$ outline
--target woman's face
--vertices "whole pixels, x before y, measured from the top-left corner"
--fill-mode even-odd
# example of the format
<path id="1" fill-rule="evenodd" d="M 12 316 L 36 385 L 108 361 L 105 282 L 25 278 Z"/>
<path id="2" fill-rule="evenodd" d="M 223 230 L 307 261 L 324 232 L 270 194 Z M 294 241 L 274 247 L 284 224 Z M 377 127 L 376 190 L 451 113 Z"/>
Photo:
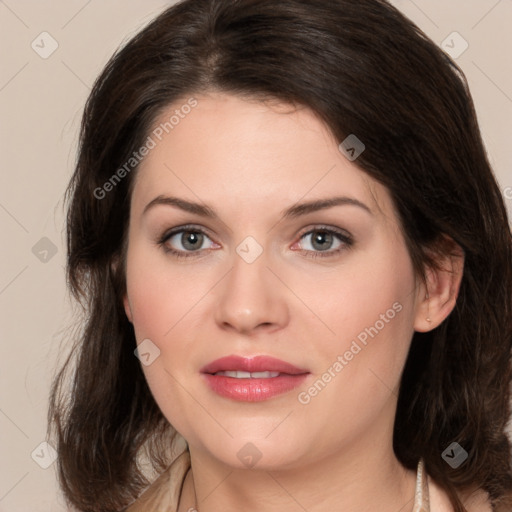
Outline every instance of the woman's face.
<path id="1" fill-rule="evenodd" d="M 148 152 L 139 168 L 131 202 L 125 308 L 134 328 L 144 371 L 153 394 L 165 417 L 187 440 L 191 449 L 231 466 L 292 467 L 345 450 L 355 450 L 359 443 L 390 443 L 399 381 L 419 312 L 420 291 L 389 194 L 342 153 L 324 125 L 310 112 L 276 104 L 270 105 L 222 94 L 196 96 L 197 106 L 183 109 L 187 99 L 173 105 L 154 125 Z M 263 359 L 249 361 L 258 356 L 272 357 L 295 368 Z M 161 127 L 179 110 L 179 122 Z M 242 359 L 221 362 L 210 364 L 229 355 Z M 336 199 L 330 206 L 320 202 Z"/>

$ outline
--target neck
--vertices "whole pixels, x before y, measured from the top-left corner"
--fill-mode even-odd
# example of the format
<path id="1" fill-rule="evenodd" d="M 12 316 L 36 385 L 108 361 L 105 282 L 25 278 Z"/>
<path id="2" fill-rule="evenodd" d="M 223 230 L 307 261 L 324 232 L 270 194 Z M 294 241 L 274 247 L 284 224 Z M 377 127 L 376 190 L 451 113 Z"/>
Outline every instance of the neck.
<path id="1" fill-rule="evenodd" d="M 220 510 L 231 512 L 242 510 L 249 512 L 264 510 L 270 512 L 293 512 L 303 510 L 310 512 L 323 512 L 340 509 L 346 512 L 368 512 L 372 511 L 391 512 L 412 510 L 414 501 L 416 472 L 404 468 L 395 457 L 391 445 L 378 442 L 366 443 L 354 442 L 340 452 L 330 454 L 309 464 L 291 469 L 265 470 L 232 468 L 191 449 L 191 467 L 184 484 L 178 512 L 211 512 Z"/>

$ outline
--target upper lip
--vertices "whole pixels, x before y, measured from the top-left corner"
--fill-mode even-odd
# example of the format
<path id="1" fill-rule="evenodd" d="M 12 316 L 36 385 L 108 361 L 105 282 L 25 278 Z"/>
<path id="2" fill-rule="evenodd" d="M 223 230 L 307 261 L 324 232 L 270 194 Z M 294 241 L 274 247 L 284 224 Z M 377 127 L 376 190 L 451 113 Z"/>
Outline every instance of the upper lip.
<path id="1" fill-rule="evenodd" d="M 231 355 L 212 361 L 200 369 L 201 373 L 213 374 L 222 371 L 236 371 L 257 372 L 270 371 L 293 375 L 309 373 L 307 370 L 299 368 L 289 363 L 270 356 L 260 355 L 249 358 L 235 355 Z"/>

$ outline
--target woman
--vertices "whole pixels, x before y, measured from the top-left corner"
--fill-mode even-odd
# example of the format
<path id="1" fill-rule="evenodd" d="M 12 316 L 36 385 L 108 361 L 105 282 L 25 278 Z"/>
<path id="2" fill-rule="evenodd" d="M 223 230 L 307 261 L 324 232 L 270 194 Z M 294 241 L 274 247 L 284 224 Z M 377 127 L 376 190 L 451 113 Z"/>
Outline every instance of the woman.
<path id="1" fill-rule="evenodd" d="M 186 0 L 166 10 L 114 56 L 96 82 L 84 112 L 78 163 L 68 191 L 68 276 L 72 292 L 86 307 L 85 325 L 72 356 L 54 383 L 50 415 L 58 447 L 61 485 L 70 504 L 82 511 L 300 510 L 474 512 L 512 510 L 511 448 L 505 429 L 509 416 L 511 325 L 511 235 L 502 198 L 485 155 L 470 95 L 459 68 L 393 7 L 384 1 L 256 0 Z M 69 396 L 65 378 L 76 359 Z"/>

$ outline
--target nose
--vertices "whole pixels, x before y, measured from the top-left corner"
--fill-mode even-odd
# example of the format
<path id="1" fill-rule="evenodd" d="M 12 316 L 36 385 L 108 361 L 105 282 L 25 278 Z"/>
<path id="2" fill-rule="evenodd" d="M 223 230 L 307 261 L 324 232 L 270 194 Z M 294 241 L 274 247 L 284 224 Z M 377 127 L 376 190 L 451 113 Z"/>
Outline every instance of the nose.
<path id="1" fill-rule="evenodd" d="M 276 276 L 275 271 L 271 271 L 268 266 L 269 263 L 265 251 L 254 261 L 249 263 L 235 253 L 233 267 L 217 289 L 215 312 L 215 320 L 221 329 L 234 331 L 248 335 L 258 332 L 273 332 L 284 327 L 289 322 L 289 311 L 286 294 L 287 289 Z"/>

